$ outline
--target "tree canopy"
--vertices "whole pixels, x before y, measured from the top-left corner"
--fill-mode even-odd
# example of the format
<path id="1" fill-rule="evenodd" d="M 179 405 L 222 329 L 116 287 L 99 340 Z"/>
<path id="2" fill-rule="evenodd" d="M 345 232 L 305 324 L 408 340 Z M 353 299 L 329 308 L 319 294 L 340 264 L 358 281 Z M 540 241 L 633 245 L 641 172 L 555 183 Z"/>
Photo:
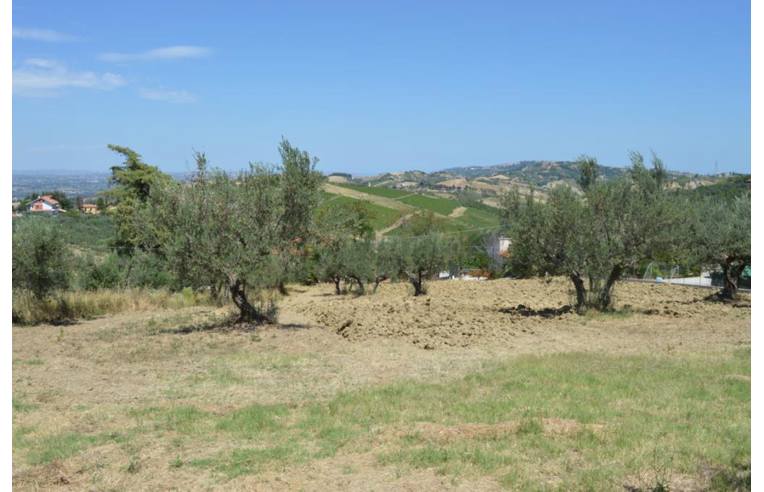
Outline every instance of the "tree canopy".
<path id="1" fill-rule="evenodd" d="M 273 319 L 274 307 L 262 301 L 258 306 L 250 301 L 250 296 L 278 286 L 283 279 L 283 257 L 290 254 L 297 255 L 295 239 L 302 239 L 310 232 L 305 217 L 310 217 L 312 200 L 306 198 L 293 200 L 294 197 L 318 194 L 320 179 L 313 176 L 297 181 L 289 173 L 290 163 L 297 162 L 301 178 L 305 178 L 305 173 L 314 173 L 308 155 L 283 142 L 282 150 L 285 160 L 282 168 L 251 164 L 250 169 L 232 177 L 222 170 L 209 170 L 206 155 L 196 153 L 197 171 L 190 183 L 165 182 L 151 188 L 149 203 L 141 209 L 142 240 L 160 250 L 181 282 L 196 287 L 225 288 L 240 311 L 240 321 L 260 323 Z M 292 156 L 299 157 L 291 162 Z"/>
<path id="2" fill-rule="evenodd" d="M 636 267 L 644 258 L 668 257 L 674 254 L 679 240 L 674 231 L 681 222 L 680 208 L 663 188 L 665 172 L 659 159 L 654 157 L 652 170 L 646 169 L 641 155 L 633 152 L 630 173 L 625 178 L 603 182 L 589 182 L 597 174 L 594 161 L 588 161 L 584 169 L 588 177 L 581 179 L 587 183 L 583 197 L 564 184 L 551 190 L 546 202 L 541 202 L 532 194 L 523 200 L 516 191 L 503 198 L 504 212 L 513 242 L 511 260 L 512 270 L 519 275 L 539 275 L 543 274 L 564 275 L 570 278 L 576 293 L 576 307 L 580 312 L 589 307 L 605 310 L 612 308 L 612 291 L 615 284 L 628 269 Z"/>

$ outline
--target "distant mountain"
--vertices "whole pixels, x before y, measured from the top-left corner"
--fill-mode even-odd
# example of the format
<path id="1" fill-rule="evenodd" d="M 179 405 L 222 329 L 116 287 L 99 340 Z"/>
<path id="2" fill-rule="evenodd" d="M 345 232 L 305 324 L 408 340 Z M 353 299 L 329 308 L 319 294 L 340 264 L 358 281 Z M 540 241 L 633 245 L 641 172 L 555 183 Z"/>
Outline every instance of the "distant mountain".
<path id="1" fill-rule="evenodd" d="M 485 166 L 476 166 L 454 167 L 431 173 L 416 170 L 393 173 L 386 173 L 375 176 L 353 179 L 356 183 L 422 191 L 459 192 L 475 192 L 485 197 L 499 194 L 516 186 L 521 192 L 532 187 L 542 193 L 551 187 L 565 183 L 577 188 L 577 180 L 579 173 L 577 163 L 572 161 L 521 161 L 514 163 L 507 163 Z M 711 176 L 682 172 L 669 171 L 669 178 L 675 188 L 689 189 L 714 183 L 720 180 L 721 176 Z M 627 172 L 626 168 L 608 166 L 600 166 L 600 174 L 605 179 L 612 179 L 623 175 Z"/>

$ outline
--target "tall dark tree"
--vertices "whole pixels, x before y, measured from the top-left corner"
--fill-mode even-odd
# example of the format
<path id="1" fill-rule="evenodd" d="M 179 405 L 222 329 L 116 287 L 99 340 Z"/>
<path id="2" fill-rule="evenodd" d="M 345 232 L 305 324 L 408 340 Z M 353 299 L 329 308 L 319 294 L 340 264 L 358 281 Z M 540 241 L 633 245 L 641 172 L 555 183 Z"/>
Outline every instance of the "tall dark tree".
<path id="1" fill-rule="evenodd" d="M 597 182 L 600 172 L 596 158 L 585 155 L 581 155 L 577 160 L 577 164 L 579 171 L 578 185 L 585 191 Z"/>
<path id="2" fill-rule="evenodd" d="M 160 171 L 157 167 L 144 163 L 138 153 L 127 147 L 109 144 L 108 148 L 124 157 L 124 162 L 120 165 L 111 166 L 110 188 L 105 194 L 116 206 L 113 214 L 116 228 L 115 248 L 119 254 L 132 254 L 135 248 L 141 246 L 138 232 L 139 226 L 136 222 L 138 209 L 148 201 L 151 191 L 155 187 L 164 185 L 171 181 L 170 176 Z"/>

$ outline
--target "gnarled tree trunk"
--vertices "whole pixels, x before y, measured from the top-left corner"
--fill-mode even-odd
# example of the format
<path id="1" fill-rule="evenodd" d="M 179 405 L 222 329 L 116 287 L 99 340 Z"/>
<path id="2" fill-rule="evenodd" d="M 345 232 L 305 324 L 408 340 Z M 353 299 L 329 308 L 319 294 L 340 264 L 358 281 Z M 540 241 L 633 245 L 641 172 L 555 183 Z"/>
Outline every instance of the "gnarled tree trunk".
<path id="1" fill-rule="evenodd" d="M 580 314 L 586 312 L 586 289 L 584 281 L 579 274 L 575 273 L 570 274 L 570 279 L 574 286 L 576 294 L 576 303 L 575 310 Z"/>
<path id="2" fill-rule="evenodd" d="M 282 279 L 278 284 L 277 288 L 279 293 L 284 296 L 288 296 L 289 294 L 284 281 Z"/>
<path id="3" fill-rule="evenodd" d="M 359 294 L 361 295 L 365 294 L 365 288 L 363 282 L 359 277 L 355 276 L 351 276 L 350 278 L 354 280 L 357 284 L 359 288 Z"/>
<path id="4" fill-rule="evenodd" d="M 611 309 L 613 300 L 612 297 L 612 291 L 615 283 L 619 280 L 623 270 L 620 265 L 616 265 L 612 269 L 604 285 L 598 294 L 597 301 L 597 309 L 604 311 Z"/>
<path id="5" fill-rule="evenodd" d="M 340 286 L 341 281 L 341 277 L 335 275 L 332 279 L 335 285 L 335 294 L 340 296 L 341 292 L 341 284 Z"/>
<path id="6" fill-rule="evenodd" d="M 745 262 L 736 260 L 735 258 L 728 258 L 722 263 L 723 277 L 723 287 L 719 294 L 720 299 L 733 300 L 737 299 L 739 279 L 745 267 Z"/>
<path id="7" fill-rule="evenodd" d="M 378 276 L 376 277 L 374 282 L 373 293 L 377 293 L 376 292 L 381 282 L 387 280 L 387 276 L 383 275 L 382 276 Z"/>
<path id="8" fill-rule="evenodd" d="M 240 311 L 240 315 L 238 321 L 241 322 L 260 324 L 266 323 L 272 321 L 248 301 L 245 290 L 245 284 L 240 280 L 236 279 L 229 283 L 229 288 L 233 302 Z"/>
<path id="9" fill-rule="evenodd" d="M 418 271 L 416 275 L 409 275 L 410 282 L 415 289 L 414 296 L 418 296 L 426 294 L 426 290 L 424 286 L 424 277 L 422 271 Z"/>

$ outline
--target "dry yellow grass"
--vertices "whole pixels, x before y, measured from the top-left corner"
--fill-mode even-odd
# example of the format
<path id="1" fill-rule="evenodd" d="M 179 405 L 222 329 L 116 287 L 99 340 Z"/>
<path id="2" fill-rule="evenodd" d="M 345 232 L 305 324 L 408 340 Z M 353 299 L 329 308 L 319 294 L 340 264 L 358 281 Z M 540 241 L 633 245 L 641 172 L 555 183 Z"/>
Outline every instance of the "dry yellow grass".
<path id="1" fill-rule="evenodd" d="M 205 306 L 134 311 L 68 326 L 17 326 L 13 327 L 14 445 L 14 486 L 20 490 L 62 487 L 77 490 L 234 489 L 320 490 L 333 489 L 360 490 L 523 489 L 529 486 L 595 488 L 639 483 L 635 476 L 653 473 L 652 454 L 672 459 L 669 479 L 677 491 L 708 484 L 703 471 L 726 463 L 735 449 L 744 449 L 750 418 L 745 412 L 750 386 L 750 309 L 698 301 L 707 292 L 691 288 L 627 284 L 618 287 L 619 304 L 631 304 L 631 311 L 597 316 L 526 317 L 503 309 L 521 304 L 536 309 L 561 306 L 569 301 L 565 282 L 505 281 L 486 282 L 432 282 L 428 298 L 410 298 L 405 284 L 384 284 L 375 296 L 333 296 L 331 286 L 297 287 L 281 303 L 280 324 L 253 331 L 209 329 L 230 310 Z M 337 333 L 347 318 L 355 322 Z M 658 314 L 641 312 L 656 307 Z"/>

